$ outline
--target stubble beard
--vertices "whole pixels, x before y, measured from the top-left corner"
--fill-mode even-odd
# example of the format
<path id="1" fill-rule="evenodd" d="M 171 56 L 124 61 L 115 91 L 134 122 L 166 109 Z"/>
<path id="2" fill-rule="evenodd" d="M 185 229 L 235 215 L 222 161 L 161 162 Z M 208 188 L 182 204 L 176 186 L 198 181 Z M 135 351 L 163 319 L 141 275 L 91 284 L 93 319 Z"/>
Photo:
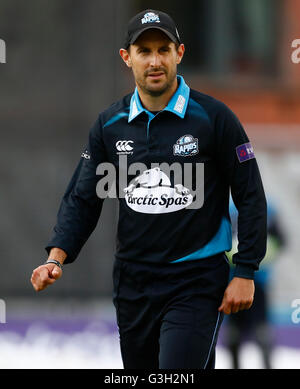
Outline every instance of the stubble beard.
<path id="1" fill-rule="evenodd" d="M 136 78 L 136 82 L 143 92 L 153 97 L 158 97 L 162 95 L 168 91 L 173 85 L 174 81 L 176 78 L 176 70 L 171 73 L 169 73 L 165 70 L 159 69 L 156 71 L 163 71 L 166 77 L 166 81 L 158 90 L 155 86 L 153 87 L 147 83 L 147 73 L 146 71 L 143 78 Z"/>

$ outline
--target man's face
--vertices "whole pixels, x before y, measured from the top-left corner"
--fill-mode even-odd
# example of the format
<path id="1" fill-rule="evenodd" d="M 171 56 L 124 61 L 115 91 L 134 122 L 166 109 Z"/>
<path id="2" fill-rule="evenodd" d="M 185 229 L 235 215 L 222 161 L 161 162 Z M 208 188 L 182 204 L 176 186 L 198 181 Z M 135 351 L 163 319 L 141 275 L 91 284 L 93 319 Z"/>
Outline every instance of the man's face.
<path id="1" fill-rule="evenodd" d="M 128 66 L 132 69 L 136 83 L 141 88 L 143 92 L 153 96 L 160 96 L 172 87 L 176 81 L 177 65 L 180 63 L 184 53 L 184 46 L 181 44 L 177 50 L 174 43 L 161 31 L 154 29 L 150 29 L 142 34 L 133 45 L 130 46 L 130 50 L 120 51 L 121 56 Z"/>

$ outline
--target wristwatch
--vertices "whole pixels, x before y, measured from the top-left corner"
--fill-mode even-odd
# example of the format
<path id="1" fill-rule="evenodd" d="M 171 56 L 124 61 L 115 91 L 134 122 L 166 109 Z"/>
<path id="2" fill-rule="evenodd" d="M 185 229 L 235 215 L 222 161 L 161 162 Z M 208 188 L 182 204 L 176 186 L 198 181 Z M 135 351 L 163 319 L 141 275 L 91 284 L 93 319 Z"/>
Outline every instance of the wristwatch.
<path id="1" fill-rule="evenodd" d="M 62 270 L 63 269 L 63 265 L 58 261 L 53 259 L 48 259 L 44 264 L 54 263 L 55 264 Z"/>

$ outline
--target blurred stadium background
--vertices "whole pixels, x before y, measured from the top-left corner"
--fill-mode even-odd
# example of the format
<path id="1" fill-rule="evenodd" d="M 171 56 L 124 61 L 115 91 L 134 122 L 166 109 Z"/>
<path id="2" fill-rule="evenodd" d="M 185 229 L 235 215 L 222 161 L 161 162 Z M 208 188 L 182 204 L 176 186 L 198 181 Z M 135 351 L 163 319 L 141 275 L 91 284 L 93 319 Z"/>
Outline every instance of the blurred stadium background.
<path id="1" fill-rule="evenodd" d="M 106 201 L 99 225 L 74 264 L 65 267 L 63 278 L 56 285 L 37 295 L 30 284 L 31 271 L 47 258 L 44 247 L 49 239 L 61 198 L 87 140 L 88 131 L 100 111 L 133 89 L 133 77 L 121 62 L 118 51 L 122 44 L 127 22 L 135 13 L 147 8 L 161 9 L 171 14 L 176 21 L 186 47 L 186 55 L 179 71 L 192 87 L 224 101 L 240 118 L 255 148 L 267 195 L 277 206 L 287 243 L 274 262 L 269 291 L 269 314 L 274 342 L 272 358 L 274 368 L 300 368 L 300 323 L 292 322 L 292 301 L 300 298 L 299 232 L 300 228 L 300 66 L 291 62 L 292 41 L 300 37 L 300 2 L 296 0 L 193 0 L 186 1 L 103 0 L 0 0 L 0 36 L 7 44 L 7 64 L 0 64 L 0 177 L 1 181 L 0 208 L 0 254 L 1 258 L 0 297 L 6 304 L 6 323 L 0 323 L 0 368 L 122 368 L 114 310 L 111 301 L 112 284 L 111 273 L 114 255 L 117 216 L 116 203 L 112 200 Z M 260 352 L 251 338 L 244 343 L 241 357 L 244 368 L 262 368 Z M 223 340 L 226 321 L 218 343 L 217 368 L 230 368 L 230 356 Z"/>

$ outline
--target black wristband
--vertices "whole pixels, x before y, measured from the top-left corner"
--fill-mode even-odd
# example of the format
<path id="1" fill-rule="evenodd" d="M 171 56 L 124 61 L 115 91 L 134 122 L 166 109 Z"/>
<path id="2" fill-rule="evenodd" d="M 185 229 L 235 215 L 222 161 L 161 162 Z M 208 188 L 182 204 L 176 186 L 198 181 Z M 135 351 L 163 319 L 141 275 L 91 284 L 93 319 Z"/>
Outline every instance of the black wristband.
<path id="1" fill-rule="evenodd" d="M 51 263 L 56 264 L 62 271 L 63 267 L 62 264 L 58 261 L 53 259 L 50 259 L 48 260 L 43 264 L 45 264 Z"/>

